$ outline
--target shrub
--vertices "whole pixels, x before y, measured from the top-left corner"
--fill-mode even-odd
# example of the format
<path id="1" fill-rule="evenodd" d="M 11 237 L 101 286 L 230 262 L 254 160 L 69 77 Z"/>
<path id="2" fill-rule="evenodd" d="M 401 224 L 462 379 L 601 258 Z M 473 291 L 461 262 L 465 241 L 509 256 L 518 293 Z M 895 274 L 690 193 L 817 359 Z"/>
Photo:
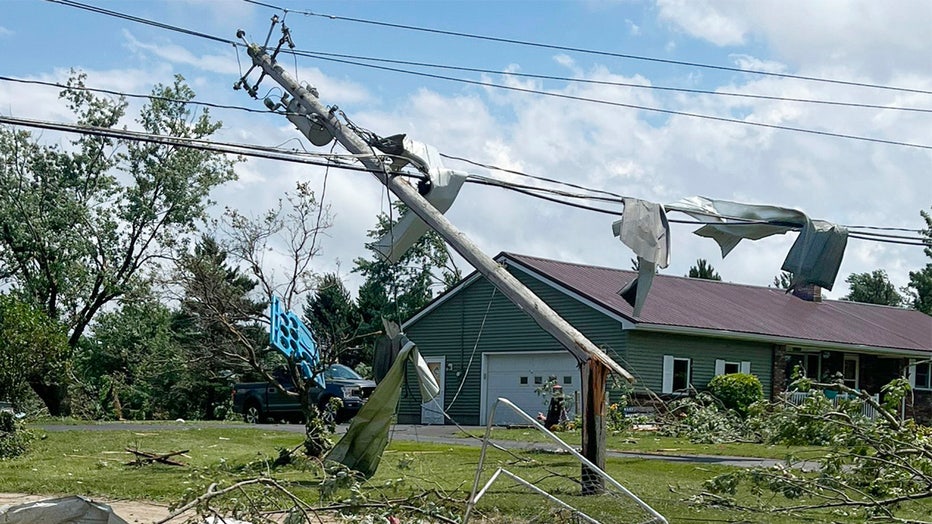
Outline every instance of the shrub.
<path id="1" fill-rule="evenodd" d="M 25 453 L 28 449 L 29 444 L 34 438 L 31 432 L 23 428 L 21 424 L 15 419 L 13 413 L 6 411 L 0 411 L 0 460 L 13 458 Z"/>
<path id="2" fill-rule="evenodd" d="M 708 392 L 719 400 L 727 408 L 735 411 L 742 417 L 746 417 L 750 406 L 764 398 L 762 386 L 758 378 L 754 375 L 742 373 L 719 375 L 713 378 L 708 385 Z"/>

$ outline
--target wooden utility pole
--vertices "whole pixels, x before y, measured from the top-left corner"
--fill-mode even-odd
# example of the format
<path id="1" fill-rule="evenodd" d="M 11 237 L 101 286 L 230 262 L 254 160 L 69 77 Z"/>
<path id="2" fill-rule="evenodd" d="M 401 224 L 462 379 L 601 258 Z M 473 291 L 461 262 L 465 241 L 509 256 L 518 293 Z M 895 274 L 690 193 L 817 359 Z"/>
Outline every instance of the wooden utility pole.
<path id="1" fill-rule="evenodd" d="M 581 364 L 582 383 L 589 386 L 582 402 L 584 435 L 582 454 L 594 464 L 604 470 L 605 460 L 605 422 L 603 405 L 608 373 L 615 373 L 634 383 L 633 376 L 560 316 L 544 302 L 489 256 L 453 225 L 409 184 L 390 174 L 378 159 L 375 151 L 352 130 L 345 127 L 319 100 L 316 95 L 298 84 L 259 46 L 252 43 L 247 50 L 254 64 L 282 86 L 300 105 L 306 114 L 326 129 L 351 153 L 357 155 L 364 166 L 368 169 L 413 212 L 434 230 L 499 291 L 571 352 Z M 594 493 L 602 491 L 602 478 L 586 475 L 584 470 L 583 481 L 591 480 L 591 485 L 583 487 L 583 493 Z"/>

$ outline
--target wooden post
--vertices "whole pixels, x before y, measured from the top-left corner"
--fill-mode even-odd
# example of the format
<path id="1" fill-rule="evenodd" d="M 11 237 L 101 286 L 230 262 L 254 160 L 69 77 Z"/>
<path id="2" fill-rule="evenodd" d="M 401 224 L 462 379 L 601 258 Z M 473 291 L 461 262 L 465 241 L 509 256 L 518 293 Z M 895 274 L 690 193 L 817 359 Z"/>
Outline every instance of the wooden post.
<path id="1" fill-rule="evenodd" d="M 583 397 L 582 406 L 582 447 L 581 454 L 598 467 L 604 471 L 606 462 L 606 419 L 605 415 L 607 379 L 609 374 L 609 369 L 594 359 L 590 359 L 581 366 L 582 388 Z M 583 495 L 595 495 L 604 492 L 605 486 L 604 478 L 592 472 L 586 465 L 581 465 L 581 483 Z"/>

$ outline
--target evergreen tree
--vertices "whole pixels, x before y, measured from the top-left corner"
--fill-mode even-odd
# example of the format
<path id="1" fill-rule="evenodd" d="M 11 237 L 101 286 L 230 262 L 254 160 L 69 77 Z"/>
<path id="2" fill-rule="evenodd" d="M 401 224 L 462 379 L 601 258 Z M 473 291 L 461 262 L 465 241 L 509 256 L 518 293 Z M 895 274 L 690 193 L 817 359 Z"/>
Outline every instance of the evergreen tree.
<path id="1" fill-rule="evenodd" d="M 353 368 L 360 363 L 369 363 L 368 353 L 360 343 L 359 332 L 362 320 L 356 304 L 337 273 L 326 273 L 321 279 L 315 292 L 308 297 L 304 310 L 304 320 L 312 331 L 325 362 L 339 362 Z"/>
<path id="2" fill-rule="evenodd" d="M 715 270 L 705 259 L 697 259 L 697 263 L 695 266 L 691 266 L 687 275 L 686 276 L 690 278 L 694 278 L 712 280 L 720 281 L 721 277 Z"/>
<path id="3" fill-rule="evenodd" d="M 792 282 L 793 277 L 793 273 L 785 270 L 778 275 L 774 277 L 772 285 L 774 287 L 785 290 L 789 289 Z"/>
<path id="4" fill-rule="evenodd" d="M 450 258 L 442 237 L 434 231 L 430 231 L 419 239 L 400 259 L 397 264 L 391 264 L 383 259 L 380 254 L 374 251 L 372 260 L 356 258 L 354 271 L 363 274 L 366 279 L 360 289 L 357 303 L 362 320 L 361 333 L 376 333 L 382 330 L 382 317 L 401 323 L 430 302 L 437 292 L 441 292 L 455 284 L 461 277 L 461 273 Z M 378 239 L 391 229 L 392 223 L 387 215 L 381 214 L 375 229 L 369 231 L 368 237 Z M 395 208 L 399 216 L 404 210 L 404 206 L 399 203 Z M 371 346 L 372 338 L 366 345 Z"/>

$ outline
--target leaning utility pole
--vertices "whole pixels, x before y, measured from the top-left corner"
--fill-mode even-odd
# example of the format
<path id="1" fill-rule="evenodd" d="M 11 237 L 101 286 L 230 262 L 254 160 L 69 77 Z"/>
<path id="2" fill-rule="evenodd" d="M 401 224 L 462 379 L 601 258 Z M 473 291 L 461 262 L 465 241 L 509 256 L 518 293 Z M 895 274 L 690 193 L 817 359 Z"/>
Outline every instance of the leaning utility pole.
<path id="1" fill-rule="evenodd" d="M 248 48 L 248 53 L 256 66 L 285 89 L 315 123 L 323 127 L 351 153 L 357 155 L 365 167 L 369 170 L 412 211 L 435 231 L 498 290 L 573 354 L 580 364 L 584 392 L 583 403 L 582 454 L 595 465 L 605 470 L 606 425 L 604 409 L 606 384 L 609 373 L 613 372 L 634 383 L 634 377 L 555 312 L 544 302 L 489 256 L 485 254 L 410 185 L 389 174 L 374 153 L 372 147 L 361 139 L 353 130 L 347 128 L 318 100 L 317 95 L 297 83 L 259 45 L 251 44 Z M 599 493 L 605 488 L 601 476 L 590 474 L 583 465 L 582 476 L 583 494 Z"/>

